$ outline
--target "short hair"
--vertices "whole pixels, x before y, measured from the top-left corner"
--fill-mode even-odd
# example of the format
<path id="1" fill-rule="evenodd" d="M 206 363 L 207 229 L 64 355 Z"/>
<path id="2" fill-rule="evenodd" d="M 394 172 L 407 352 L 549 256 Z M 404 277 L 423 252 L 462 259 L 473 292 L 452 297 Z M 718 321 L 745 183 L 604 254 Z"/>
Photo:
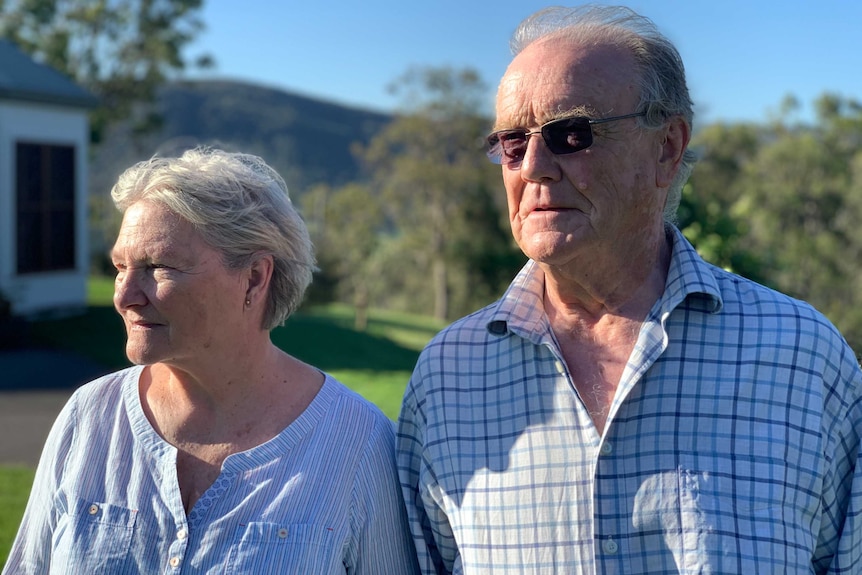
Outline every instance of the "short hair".
<path id="1" fill-rule="evenodd" d="M 262 323 L 263 329 L 270 330 L 281 324 L 299 307 L 316 267 L 313 247 L 306 225 L 290 200 L 286 184 L 280 175 L 257 156 L 200 147 L 185 152 L 179 157 L 155 157 L 138 163 L 125 171 L 112 188 L 111 195 L 116 207 L 122 212 L 138 201 L 145 200 L 157 203 L 191 223 L 207 244 L 221 252 L 224 265 L 229 269 L 237 270 L 246 267 L 262 254 L 271 255 L 275 261 Z"/>
<path id="2" fill-rule="evenodd" d="M 661 128 L 669 117 L 681 116 L 692 130 L 693 121 L 693 103 L 689 95 L 682 58 L 674 45 L 662 34 L 651 20 L 625 7 L 586 5 L 571 8 L 552 7 L 541 10 L 526 18 L 513 33 L 510 43 L 511 54 L 516 55 L 536 40 L 551 37 L 580 41 L 599 42 L 620 47 L 630 52 L 634 58 L 640 85 L 640 99 L 637 110 L 645 113 L 644 117 L 638 119 L 641 126 L 647 129 Z M 692 150 L 686 149 L 679 169 L 669 189 L 664 211 L 664 219 L 675 224 L 682 191 L 698 158 Z"/>

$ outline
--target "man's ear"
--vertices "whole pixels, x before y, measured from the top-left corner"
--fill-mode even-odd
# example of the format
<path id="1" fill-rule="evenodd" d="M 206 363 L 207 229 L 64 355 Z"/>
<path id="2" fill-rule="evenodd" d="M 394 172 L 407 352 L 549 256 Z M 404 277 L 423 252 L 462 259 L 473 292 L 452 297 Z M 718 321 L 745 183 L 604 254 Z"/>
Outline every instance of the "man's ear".
<path id="1" fill-rule="evenodd" d="M 675 116 L 669 120 L 664 129 L 664 135 L 661 141 L 656 174 L 656 185 L 660 188 L 668 188 L 679 170 L 683 156 L 691 137 L 689 126 L 681 116 Z"/>

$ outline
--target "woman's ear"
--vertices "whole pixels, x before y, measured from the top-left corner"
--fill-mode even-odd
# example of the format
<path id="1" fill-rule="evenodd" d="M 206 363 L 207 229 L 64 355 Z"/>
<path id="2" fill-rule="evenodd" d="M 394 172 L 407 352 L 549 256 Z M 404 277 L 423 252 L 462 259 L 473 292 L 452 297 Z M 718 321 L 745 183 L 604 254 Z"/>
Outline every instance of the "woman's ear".
<path id="1" fill-rule="evenodd" d="M 676 116 L 671 118 L 665 126 L 663 138 L 661 142 L 656 174 L 656 185 L 660 188 L 669 188 L 679 169 L 691 136 L 689 126 L 682 117 Z"/>
<path id="2" fill-rule="evenodd" d="M 274 266 L 273 256 L 269 254 L 257 254 L 254 258 L 247 271 L 247 280 L 246 305 L 250 305 L 264 297 L 267 292 L 272 277 Z"/>

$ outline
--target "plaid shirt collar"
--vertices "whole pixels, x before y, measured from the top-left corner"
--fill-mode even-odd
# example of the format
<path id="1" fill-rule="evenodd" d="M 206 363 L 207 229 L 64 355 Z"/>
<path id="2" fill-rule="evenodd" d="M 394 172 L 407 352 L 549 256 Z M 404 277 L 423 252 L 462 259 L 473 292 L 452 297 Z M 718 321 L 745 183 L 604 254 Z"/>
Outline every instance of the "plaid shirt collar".
<path id="1" fill-rule="evenodd" d="M 664 292 L 653 307 L 650 316 L 666 317 L 684 301 L 688 300 L 689 304 L 700 308 L 707 313 L 717 313 L 722 309 L 723 302 L 715 275 L 717 268 L 704 261 L 682 233 L 674 226 L 667 225 L 666 232 L 673 240 L 672 256 Z M 486 326 L 489 332 L 500 337 L 511 332 L 537 344 L 545 343 L 551 336 L 550 326 L 543 307 L 544 285 L 544 273 L 535 261 L 529 260 L 519 272 L 493 310 L 491 317 Z"/>

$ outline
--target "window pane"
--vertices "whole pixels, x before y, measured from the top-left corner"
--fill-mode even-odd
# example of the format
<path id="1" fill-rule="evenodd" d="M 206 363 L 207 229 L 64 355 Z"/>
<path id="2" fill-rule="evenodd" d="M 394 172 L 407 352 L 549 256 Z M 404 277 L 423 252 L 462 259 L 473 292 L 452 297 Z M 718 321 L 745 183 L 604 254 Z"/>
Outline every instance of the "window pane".
<path id="1" fill-rule="evenodd" d="M 74 200 L 74 151 L 73 147 L 47 146 L 48 151 L 45 160 L 49 167 L 47 174 L 48 181 L 47 192 L 52 202 L 63 202 L 72 207 Z"/>
<path id="2" fill-rule="evenodd" d="M 54 209 L 48 215 L 48 227 L 51 231 L 52 240 L 47 247 L 48 251 L 45 255 L 48 269 L 73 269 L 75 264 L 74 241 L 74 212 L 67 209 Z"/>
<path id="3" fill-rule="evenodd" d="M 17 215 L 17 272 L 21 273 L 73 269 L 75 262 L 75 233 L 74 216 L 75 200 L 74 147 L 21 142 L 16 145 Z"/>

